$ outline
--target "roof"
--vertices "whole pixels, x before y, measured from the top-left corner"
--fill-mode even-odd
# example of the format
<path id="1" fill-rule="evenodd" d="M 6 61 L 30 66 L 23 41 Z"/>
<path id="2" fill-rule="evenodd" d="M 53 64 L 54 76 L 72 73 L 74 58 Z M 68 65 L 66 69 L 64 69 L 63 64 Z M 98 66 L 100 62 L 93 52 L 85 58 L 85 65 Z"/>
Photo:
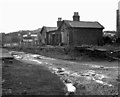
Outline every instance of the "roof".
<path id="1" fill-rule="evenodd" d="M 41 34 L 43 30 L 46 30 L 46 32 L 54 31 L 58 29 L 58 27 L 49 27 L 43 26 L 40 32 Z"/>
<path id="2" fill-rule="evenodd" d="M 64 20 L 65 23 L 71 27 L 84 28 L 104 28 L 99 22 L 95 22 L 81 21 L 72 21 Z"/>
<path id="3" fill-rule="evenodd" d="M 57 30 L 59 28 L 55 27 L 45 27 L 47 31 L 47 32 Z"/>

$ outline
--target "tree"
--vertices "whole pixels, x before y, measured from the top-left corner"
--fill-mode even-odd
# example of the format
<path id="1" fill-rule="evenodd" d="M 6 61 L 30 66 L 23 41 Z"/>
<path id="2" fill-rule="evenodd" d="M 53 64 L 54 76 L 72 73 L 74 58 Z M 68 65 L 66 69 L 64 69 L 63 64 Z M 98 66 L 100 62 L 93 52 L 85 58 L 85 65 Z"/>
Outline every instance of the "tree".
<path id="1" fill-rule="evenodd" d="M 15 36 L 13 36 L 11 40 L 12 43 L 19 43 L 20 41 L 19 37 Z"/>
<path id="2" fill-rule="evenodd" d="M 103 37 L 104 44 L 112 44 L 112 41 L 110 37 L 106 36 L 107 37 Z"/>

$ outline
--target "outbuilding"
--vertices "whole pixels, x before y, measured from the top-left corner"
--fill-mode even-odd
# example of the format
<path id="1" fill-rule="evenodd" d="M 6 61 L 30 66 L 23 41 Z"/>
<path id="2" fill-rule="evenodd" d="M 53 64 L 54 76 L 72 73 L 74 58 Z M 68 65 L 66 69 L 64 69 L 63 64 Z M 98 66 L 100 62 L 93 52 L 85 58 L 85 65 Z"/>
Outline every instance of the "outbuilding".
<path id="1" fill-rule="evenodd" d="M 42 44 L 46 44 L 46 45 L 50 43 L 50 41 L 49 41 L 51 37 L 48 36 L 48 32 L 49 34 L 52 30 L 53 34 L 56 29 L 57 31 L 57 27 L 49 27 L 43 26 L 40 32 L 41 36 L 40 40 L 41 38 L 41 42 Z M 48 40 L 48 38 L 49 38 L 49 39 Z M 54 41 L 55 41 L 55 40 L 54 39 Z"/>

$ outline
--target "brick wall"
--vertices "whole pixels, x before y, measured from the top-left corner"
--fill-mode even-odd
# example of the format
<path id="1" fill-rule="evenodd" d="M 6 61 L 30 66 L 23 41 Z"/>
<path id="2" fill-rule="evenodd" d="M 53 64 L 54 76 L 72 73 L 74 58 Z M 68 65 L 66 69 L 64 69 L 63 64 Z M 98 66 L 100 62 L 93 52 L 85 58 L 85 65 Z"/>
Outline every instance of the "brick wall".
<path id="1" fill-rule="evenodd" d="M 69 36 L 71 36 L 70 40 L 71 42 L 70 43 L 75 46 L 86 44 L 89 45 L 96 45 L 100 44 L 100 42 L 102 38 L 102 29 L 96 29 L 82 28 L 75 28 L 73 29 L 72 29 L 70 33 L 71 35 Z"/>

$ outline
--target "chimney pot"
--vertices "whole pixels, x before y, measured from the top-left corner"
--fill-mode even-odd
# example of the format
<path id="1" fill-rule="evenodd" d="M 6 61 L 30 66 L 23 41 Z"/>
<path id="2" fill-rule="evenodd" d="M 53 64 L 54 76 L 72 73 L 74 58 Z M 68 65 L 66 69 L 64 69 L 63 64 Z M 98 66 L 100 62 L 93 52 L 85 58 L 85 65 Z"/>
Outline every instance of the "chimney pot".
<path id="1" fill-rule="evenodd" d="M 77 16 L 78 16 L 78 12 L 74 12 L 74 15 Z"/>
<path id="2" fill-rule="evenodd" d="M 62 19 L 63 18 L 58 18 L 58 21 L 61 21 Z"/>
<path id="3" fill-rule="evenodd" d="M 74 12 L 73 19 L 73 21 L 79 21 L 80 17 L 78 13 L 79 12 Z"/>
<path id="4" fill-rule="evenodd" d="M 62 18 L 59 17 L 57 23 L 57 27 L 61 27 L 60 26 L 62 22 Z"/>

